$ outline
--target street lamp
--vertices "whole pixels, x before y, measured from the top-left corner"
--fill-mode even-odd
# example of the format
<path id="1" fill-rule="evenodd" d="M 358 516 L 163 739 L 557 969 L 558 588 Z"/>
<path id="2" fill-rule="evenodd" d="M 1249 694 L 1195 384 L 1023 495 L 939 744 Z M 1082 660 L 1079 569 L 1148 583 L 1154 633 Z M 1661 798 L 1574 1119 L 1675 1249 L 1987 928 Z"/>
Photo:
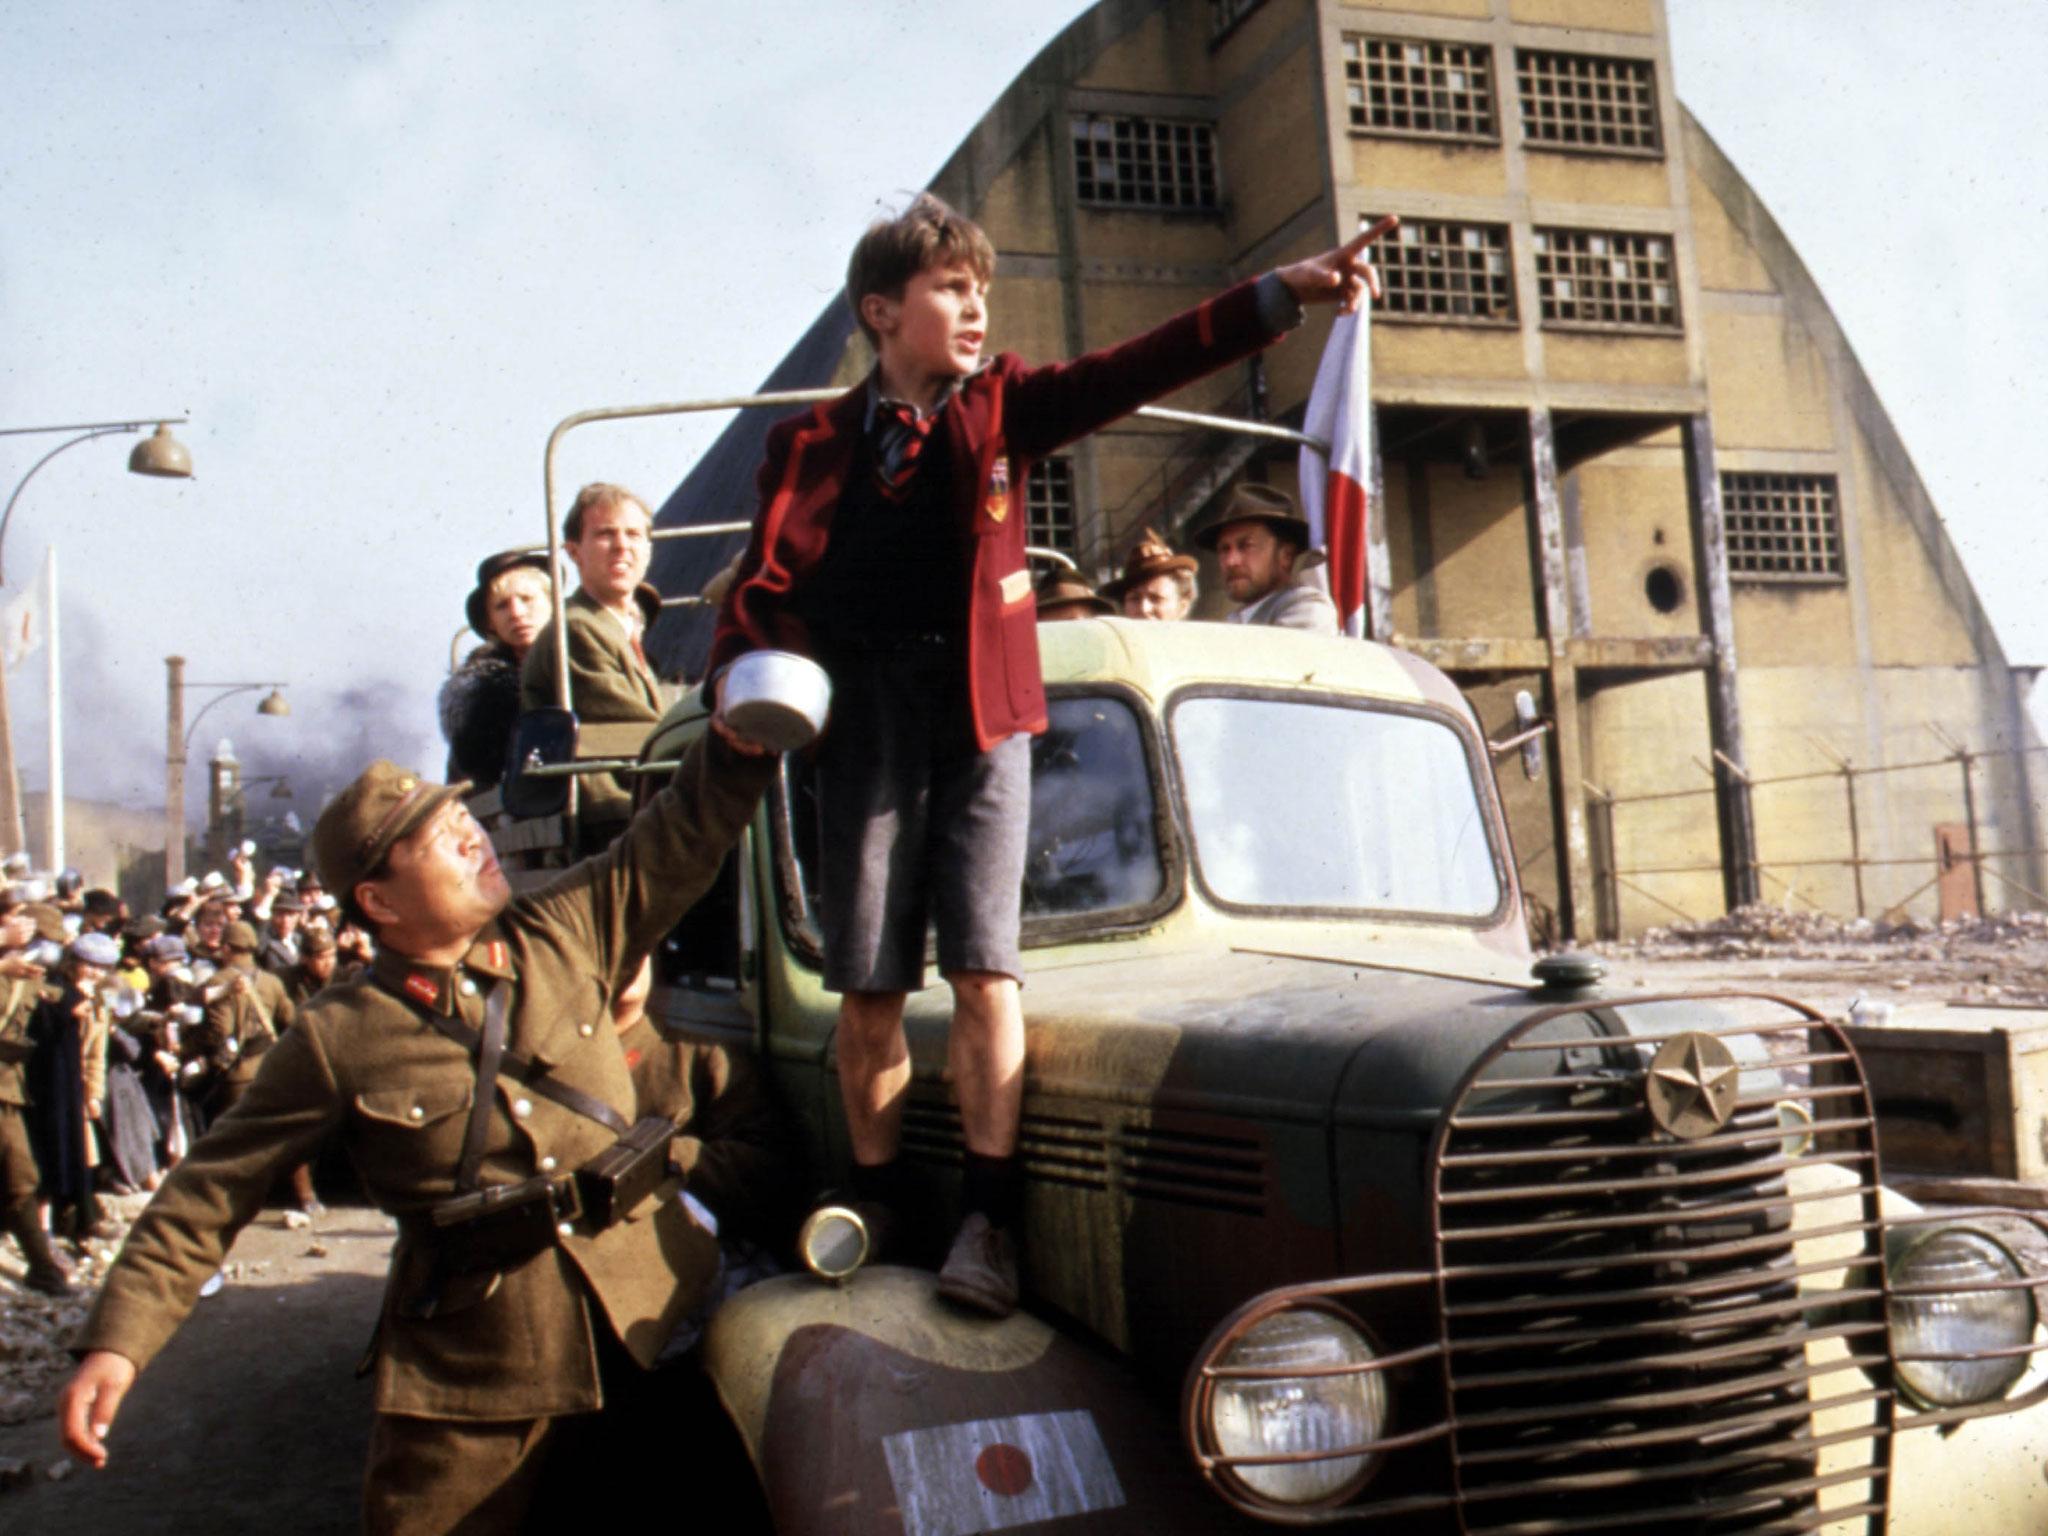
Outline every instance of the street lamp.
<path id="1" fill-rule="evenodd" d="M 160 478 L 190 478 L 193 472 L 189 450 L 170 433 L 170 425 L 187 423 L 188 417 L 165 415 L 137 420 L 0 429 L 0 436 L 75 433 L 38 459 L 16 484 L 0 516 L 0 550 L 13 511 L 29 481 L 48 462 L 71 447 L 108 435 L 144 431 L 155 421 L 155 432 L 134 447 L 127 464 L 131 473 Z M 9 853 L 22 846 L 19 787 L 5 687 L 4 667 L 0 667 L 0 842 Z M 49 799 L 49 852 L 53 863 L 61 863 L 63 814 L 59 701 L 55 698 L 56 672 L 51 671 L 51 777 Z M 56 644 L 52 628 L 52 656 Z"/>
<path id="2" fill-rule="evenodd" d="M 165 860 L 167 890 L 185 879 L 184 832 L 185 773 L 190 742 L 205 714 L 227 698 L 253 691 L 269 690 L 254 712 L 261 717 L 288 717 L 291 708 L 279 682 L 226 683 L 185 681 L 183 656 L 167 657 L 167 738 Z M 187 726 L 183 716 L 186 688 L 220 690 L 216 697 L 208 701 Z"/>
<path id="3" fill-rule="evenodd" d="M 129 472 L 157 478 L 191 478 L 193 473 L 189 450 L 170 433 L 171 424 L 187 424 L 189 417 L 166 416 L 130 421 L 0 429 L 0 436 L 48 434 L 68 432 L 77 433 L 45 454 L 20 478 L 0 515 L 0 551 L 4 551 L 4 538 L 14 508 L 29 480 L 48 462 L 71 447 L 105 436 L 147 430 L 153 420 L 156 424 L 155 431 L 132 450 L 128 465 Z M 0 564 L 0 583 L 4 583 L 4 564 Z"/>

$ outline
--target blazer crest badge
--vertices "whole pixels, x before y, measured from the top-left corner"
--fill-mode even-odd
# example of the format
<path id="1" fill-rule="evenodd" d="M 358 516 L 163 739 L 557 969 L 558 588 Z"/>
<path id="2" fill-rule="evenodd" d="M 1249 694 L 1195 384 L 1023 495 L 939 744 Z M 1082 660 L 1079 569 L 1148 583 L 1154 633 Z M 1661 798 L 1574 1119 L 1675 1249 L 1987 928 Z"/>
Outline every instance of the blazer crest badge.
<path id="1" fill-rule="evenodd" d="M 984 501 L 985 514 L 993 521 L 999 523 L 1004 521 L 1008 513 L 1009 479 L 1008 457 L 998 457 L 992 465 Z"/>

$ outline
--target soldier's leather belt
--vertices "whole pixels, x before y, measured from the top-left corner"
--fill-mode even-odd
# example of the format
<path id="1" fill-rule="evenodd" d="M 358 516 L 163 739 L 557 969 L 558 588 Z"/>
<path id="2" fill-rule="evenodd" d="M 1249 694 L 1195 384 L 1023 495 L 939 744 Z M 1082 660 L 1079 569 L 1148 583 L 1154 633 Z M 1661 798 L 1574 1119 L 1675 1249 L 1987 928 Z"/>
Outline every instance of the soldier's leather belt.
<path id="1" fill-rule="evenodd" d="M 614 1143 L 571 1174 L 540 1175 L 451 1197 L 430 1207 L 425 1224 L 413 1224 L 414 1234 L 432 1243 L 443 1271 L 452 1275 L 509 1269 L 542 1251 L 570 1230 L 597 1232 L 621 1222 L 668 1177 L 668 1150 L 678 1128 L 663 1116 L 647 1116 L 635 1123 Z"/>

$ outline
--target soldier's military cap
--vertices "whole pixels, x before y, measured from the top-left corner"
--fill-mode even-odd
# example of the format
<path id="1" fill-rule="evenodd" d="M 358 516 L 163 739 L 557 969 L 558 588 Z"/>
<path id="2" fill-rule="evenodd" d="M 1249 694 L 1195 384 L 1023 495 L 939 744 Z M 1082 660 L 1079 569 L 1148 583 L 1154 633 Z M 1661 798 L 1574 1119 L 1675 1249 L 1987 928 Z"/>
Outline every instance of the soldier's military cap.
<path id="1" fill-rule="evenodd" d="M 226 950 L 253 953 L 259 949 L 260 942 L 253 927 L 246 922 L 236 921 L 228 925 L 223 933 L 222 945 Z"/>
<path id="2" fill-rule="evenodd" d="M 300 938 L 300 948 L 302 956 L 308 956 L 336 952 L 338 948 L 337 942 L 333 934 L 323 927 L 316 927 L 303 933 Z"/>
<path id="3" fill-rule="evenodd" d="M 1223 530 L 1232 524 L 1249 521 L 1260 521 L 1269 525 L 1277 537 L 1306 550 L 1310 541 L 1310 526 L 1299 514 L 1291 497 L 1270 487 L 1247 483 L 1234 487 L 1228 499 L 1192 533 L 1192 541 L 1204 549 L 1214 550 Z"/>
<path id="4" fill-rule="evenodd" d="M 24 909 L 34 918 L 38 938 L 61 944 L 68 942 L 69 935 L 64 923 L 64 914 L 57 908 L 44 902 L 29 902 Z"/>
<path id="5" fill-rule="evenodd" d="M 476 585 L 466 599 L 466 616 L 473 631 L 488 642 L 496 638 L 489 627 L 488 616 L 489 588 L 494 580 L 513 570 L 529 567 L 547 577 L 549 570 L 548 558 L 544 552 L 509 550 L 486 557 L 477 568 Z"/>
<path id="6" fill-rule="evenodd" d="M 322 811 L 313 831 L 312 854 L 326 886 L 338 894 L 345 909 L 353 913 L 355 888 L 361 882 L 376 877 L 393 847 L 420 827 L 447 802 L 469 792 L 468 781 L 448 786 L 435 784 L 384 759 L 370 765 Z"/>

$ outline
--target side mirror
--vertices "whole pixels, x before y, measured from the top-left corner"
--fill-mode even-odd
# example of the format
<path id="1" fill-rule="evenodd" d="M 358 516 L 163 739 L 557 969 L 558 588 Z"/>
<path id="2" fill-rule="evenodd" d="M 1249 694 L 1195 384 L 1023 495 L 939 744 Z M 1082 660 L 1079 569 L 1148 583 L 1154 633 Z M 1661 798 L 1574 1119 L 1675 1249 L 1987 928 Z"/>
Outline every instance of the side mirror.
<path id="1" fill-rule="evenodd" d="M 506 772 L 500 790 L 504 810 L 518 819 L 559 815 L 567 808 L 571 781 L 569 776 L 529 777 L 529 769 L 573 762 L 578 742 L 578 721 L 574 712 L 557 706 L 524 712 L 517 721 L 509 748 Z"/>

